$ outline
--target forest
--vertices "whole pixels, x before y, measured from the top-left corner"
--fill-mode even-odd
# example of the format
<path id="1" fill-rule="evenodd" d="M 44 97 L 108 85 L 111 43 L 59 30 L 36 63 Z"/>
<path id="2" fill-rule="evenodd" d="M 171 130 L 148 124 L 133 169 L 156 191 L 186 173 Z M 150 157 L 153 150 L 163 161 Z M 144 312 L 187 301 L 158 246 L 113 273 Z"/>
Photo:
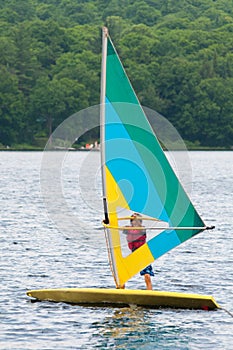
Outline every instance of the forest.
<path id="1" fill-rule="evenodd" d="M 170 121 L 190 147 L 207 147 L 233 149 L 233 0 L 54 0 L 0 0 L 0 148 L 18 148 L 43 147 L 52 131 L 64 120 L 76 112 L 99 103 L 101 58 L 101 29 L 103 25 L 108 26 L 110 34 L 129 77 L 142 105 L 155 110 Z"/>

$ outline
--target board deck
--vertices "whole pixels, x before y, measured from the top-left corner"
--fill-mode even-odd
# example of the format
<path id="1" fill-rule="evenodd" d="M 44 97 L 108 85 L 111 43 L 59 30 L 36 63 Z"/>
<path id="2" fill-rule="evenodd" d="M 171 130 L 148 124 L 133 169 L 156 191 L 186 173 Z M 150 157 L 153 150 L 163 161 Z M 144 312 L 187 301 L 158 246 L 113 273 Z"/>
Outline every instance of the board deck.
<path id="1" fill-rule="evenodd" d="M 191 294 L 171 292 L 162 291 L 138 290 L 116 289 L 92 288 L 64 288 L 62 289 L 53 289 L 31 290 L 27 292 L 27 295 L 38 300 L 43 300 L 57 302 L 62 302 L 76 304 L 82 304 L 94 306 L 121 306 L 136 305 L 151 308 L 169 308 L 192 309 L 197 309 L 212 310 L 220 307 L 219 306 L 212 296 L 206 295 Z"/>

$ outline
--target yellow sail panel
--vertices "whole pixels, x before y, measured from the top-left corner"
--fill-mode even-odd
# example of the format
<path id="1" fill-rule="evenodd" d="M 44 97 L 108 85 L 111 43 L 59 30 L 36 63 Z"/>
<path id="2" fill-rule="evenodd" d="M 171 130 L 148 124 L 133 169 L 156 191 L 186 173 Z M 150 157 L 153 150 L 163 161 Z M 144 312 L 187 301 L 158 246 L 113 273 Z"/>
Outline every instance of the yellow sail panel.
<path id="1" fill-rule="evenodd" d="M 123 257 L 120 249 L 116 249 L 116 263 L 119 279 L 120 285 L 124 284 L 141 270 L 145 267 L 145 264 L 148 265 L 154 261 L 154 257 L 153 257 L 147 244 L 145 244 L 139 248 L 135 251 L 126 257 Z"/>
<path id="2" fill-rule="evenodd" d="M 115 181 L 112 175 L 107 166 L 105 166 L 106 180 L 106 194 L 108 203 L 108 207 L 109 215 L 114 214 L 116 214 L 116 208 L 119 207 L 129 209 L 128 203 L 126 201 L 119 187 Z"/>
<path id="3" fill-rule="evenodd" d="M 119 226 L 117 209 L 119 208 L 130 209 L 118 185 L 111 174 L 108 168 L 105 166 L 106 180 L 106 194 L 108 203 L 109 217 L 109 228 L 107 228 L 107 232 L 109 255 L 114 277 L 117 287 L 121 286 L 142 269 L 148 264 L 148 265 L 154 261 L 154 259 L 147 244 L 145 244 L 138 249 L 132 253 L 129 250 L 129 255 L 123 257 L 122 251 L 120 234 L 120 230 L 112 227 L 117 227 Z"/>

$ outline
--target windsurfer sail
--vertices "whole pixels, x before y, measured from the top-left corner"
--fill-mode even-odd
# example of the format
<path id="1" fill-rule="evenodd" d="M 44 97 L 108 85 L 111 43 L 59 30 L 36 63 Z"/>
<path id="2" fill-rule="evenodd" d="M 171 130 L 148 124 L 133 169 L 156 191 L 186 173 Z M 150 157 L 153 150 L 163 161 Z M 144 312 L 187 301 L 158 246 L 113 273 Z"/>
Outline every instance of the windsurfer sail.
<path id="1" fill-rule="evenodd" d="M 207 228 L 195 209 L 169 163 L 150 125 L 126 74 L 117 53 L 109 36 L 107 28 L 103 28 L 102 45 L 101 105 L 100 109 L 101 125 L 101 153 L 104 208 L 105 218 L 103 222 L 105 229 L 110 263 L 117 288 L 121 288 L 128 280 L 156 259 L 175 247 Z M 159 224 L 151 229 L 160 230 L 138 249 L 125 255 L 122 248 L 121 232 L 127 228 L 127 224 L 120 225 L 123 220 L 127 220 L 133 212 L 141 213 L 143 220 L 150 220 Z"/>

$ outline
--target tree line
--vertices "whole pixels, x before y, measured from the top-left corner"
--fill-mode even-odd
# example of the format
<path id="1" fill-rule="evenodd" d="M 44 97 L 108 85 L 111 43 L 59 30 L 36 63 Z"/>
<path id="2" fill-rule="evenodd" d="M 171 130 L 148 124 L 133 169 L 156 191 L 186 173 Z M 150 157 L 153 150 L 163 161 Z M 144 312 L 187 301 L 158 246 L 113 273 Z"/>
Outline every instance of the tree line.
<path id="1" fill-rule="evenodd" d="M 184 140 L 196 146 L 233 147 L 233 3 L 226 0 L 135 0 L 88 0 L 1 0 L 0 7 L 0 143 L 3 147 L 23 144 L 43 146 L 52 131 L 64 120 L 75 112 L 99 103 L 101 52 L 101 27 L 107 24 L 111 36 L 122 60 L 128 75 L 143 106 L 150 107 L 163 115 L 177 128 Z"/>

